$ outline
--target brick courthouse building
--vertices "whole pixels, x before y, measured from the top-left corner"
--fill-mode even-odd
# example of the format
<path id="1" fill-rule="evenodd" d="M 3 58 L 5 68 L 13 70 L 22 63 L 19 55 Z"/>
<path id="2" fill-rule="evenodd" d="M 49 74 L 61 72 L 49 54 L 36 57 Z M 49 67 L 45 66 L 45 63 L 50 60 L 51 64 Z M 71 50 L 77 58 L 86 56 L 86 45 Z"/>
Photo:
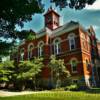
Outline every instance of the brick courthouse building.
<path id="1" fill-rule="evenodd" d="M 37 33 L 35 33 L 36 39 L 29 41 L 25 40 L 25 42 L 19 46 L 18 53 L 18 55 L 14 56 L 14 60 L 15 58 L 18 62 L 21 60 L 27 60 L 31 59 L 35 56 L 38 57 L 43 56 L 44 58 L 45 67 L 44 67 L 42 72 L 43 78 L 44 80 L 49 82 L 50 78 L 50 71 L 48 71 L 48 66 L 49 59 L 52 54 L 56 55 L 58 58 L 63 59 L 64 59 L 64 61 L 68 70 L 70 71 L 73 82 L 84 82 L 88 86 L 93 85 L 97 85 L 98 80 L 97 82 L 99 75 L 98 77 L 97 69 L 95 65 L 95 61 L 98 61 L 99 57 L 98 52 L 97 43 L 100 44 L 97 41 L 94 30 L 93 30 L 92 26 L 88 29 L 86 29 L 83 27 L 77 22 L 71 21 L 61 26 L 60 25 L 60 15 L 51 8 L 49 8 L 47 12 L 46 12 L 44 16 L 45 22 L 45 27 Z"/>

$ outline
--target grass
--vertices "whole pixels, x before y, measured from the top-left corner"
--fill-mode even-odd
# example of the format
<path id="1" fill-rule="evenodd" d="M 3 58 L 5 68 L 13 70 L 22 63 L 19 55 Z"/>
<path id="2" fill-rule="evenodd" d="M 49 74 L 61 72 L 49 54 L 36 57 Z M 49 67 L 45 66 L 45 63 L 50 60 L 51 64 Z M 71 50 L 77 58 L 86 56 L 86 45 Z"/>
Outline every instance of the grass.
<path id="1" fill-rule="evenodd" d="M 99 100 L 100 98 L 100 94 L 93 93 L 91 94 L 92 93 L 80 92 L 72 92 L 68 91 L 70 92 L 66 91 L 58 91 L 52 92 L 53 91 L 50 92 L 38 93 L 27 95 L 16 96 L 6 97 L 0 97 L 0 100 Z"/>

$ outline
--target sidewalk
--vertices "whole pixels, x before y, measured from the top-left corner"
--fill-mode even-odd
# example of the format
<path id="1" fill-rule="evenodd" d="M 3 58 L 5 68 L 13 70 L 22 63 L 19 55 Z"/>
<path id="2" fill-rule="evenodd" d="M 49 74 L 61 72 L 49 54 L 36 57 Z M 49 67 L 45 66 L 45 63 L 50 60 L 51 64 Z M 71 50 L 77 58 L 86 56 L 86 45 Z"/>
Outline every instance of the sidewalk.
<path id="1" fill-rule="evenodd" d="M 15 92 L 4 90 L 0 90 L 0 97 L 12 96 L 21 95 L 31 94 L 38 93 L 46 93 L 51 92 L 46 90 L 44 91 L 27 91 Z"/>
<path id="2" fill-rule="evenodd" d="M 41 90 L 40 92 L 28 91 L 17 92 L 13 92 L 2 90 L 0 90 L 0 97 L 10 96 L 21 95 L 30 94 L 37 93 L 41 93 Z"/>

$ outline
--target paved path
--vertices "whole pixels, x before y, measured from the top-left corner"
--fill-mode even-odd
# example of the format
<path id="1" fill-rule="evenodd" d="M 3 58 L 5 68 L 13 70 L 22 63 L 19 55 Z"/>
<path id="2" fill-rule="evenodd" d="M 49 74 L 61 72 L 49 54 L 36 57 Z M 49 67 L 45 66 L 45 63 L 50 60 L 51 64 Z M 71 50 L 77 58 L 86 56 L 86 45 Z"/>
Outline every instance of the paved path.
<path id="1" fill-rule="evenodd" d="M 13 92 L 2 90 L 0 90 L 0 97 L 10 96 L 21 95 L 29 94 L 38 93 L 45 93 L 43 92 L 47 93 L 47 91 L 33 92 L 35 91 L 27 91 L 17 92 Z"/>

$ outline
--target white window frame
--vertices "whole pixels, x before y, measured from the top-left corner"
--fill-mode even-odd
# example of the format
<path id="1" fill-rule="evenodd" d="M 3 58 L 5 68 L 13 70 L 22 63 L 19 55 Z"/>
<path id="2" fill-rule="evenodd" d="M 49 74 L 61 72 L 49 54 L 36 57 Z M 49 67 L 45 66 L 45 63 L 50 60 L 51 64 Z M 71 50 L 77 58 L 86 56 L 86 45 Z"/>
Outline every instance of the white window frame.
<path id="1" fill-rule="evenodd" d="M 61 39 L 60 38 L 56 38 L 53 43 L 54 47 L 54 54 L 57 55 L 61 53 L 61 45 L 60 47 L 61 43 L 60 45 L 61 41 Z M 55 42 L 58 41 L 58 43 Z"/>
<path id="2" fill-rule="evenodd" d="M 23 47 L 20 51 L 20 60 L 23 61 L 24 59 L 24 49 Z"/>
<path id="3" fill-rule="evenodd" d="M 69 44 L 70 50 L 72 50 L 76 49 L 75 36 L 75 35 L 76 34 L 72 33 L 68 35 Z M 72 45 L 74 45 L 74 48 L 72 48 Z M 73 44 L 72 42 L 73 40 Z"/>
<path id="4" fill-rule="evenodd" d="M 42 41 L 41 40 L 38 44 L 38 57 L 39 57 L 43 56 L 43 52 L 44 42 Z"/>
<path id="5" fill-rule="evenodd" d="M 71 67 L 72 73 L 77 73 L 78 72 L 77 69 L 77 59 L 72 59 L 71 62 Z M 76 70 L 74 72 L 73 67 L 73 61 L 76 61 Z"/>
<path id="6" fill-rule="evenodd" d="M 34 48 L 34 47 L 33 43 L 32 43 L 28 45 L 28 61 L 31 57 L 32 59 L 32 56 L 33 52 L 32 52 Z"/>

